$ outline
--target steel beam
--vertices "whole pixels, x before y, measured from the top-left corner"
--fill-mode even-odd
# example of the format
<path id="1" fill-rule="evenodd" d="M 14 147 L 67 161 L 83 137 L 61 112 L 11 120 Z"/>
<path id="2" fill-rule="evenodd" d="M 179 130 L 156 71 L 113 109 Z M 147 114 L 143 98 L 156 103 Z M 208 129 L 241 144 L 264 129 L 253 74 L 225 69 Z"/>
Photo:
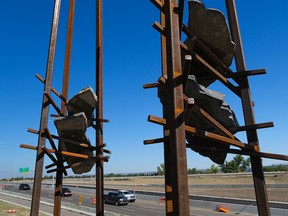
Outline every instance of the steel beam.
<path id="1" fill-rule="evenodd" d="M 167 100 L 167 104 L 163 106 L 163 115 L 166 120 L 167 118 L 167 125 L 164 129 L 164 136 L 167 129 L 169 132 L 169 141 L 164 143 L 165 184 L 166 204 L 166 215 L 172 216 L 189 216 L 189 201 L 188 184 L 187 167 L 186 150 L 185 131 L 184 110 L 181 62 L 180 40 L 179 17 L 177 13 L 179 10 L 176 0 L 161 0 L 164 5 L 164 13 L 161 13 L 161 22 L 162 26 L 165 26 L 165 37 L 162 35 L 162 74 L 167 77 L 166 90 Z"/>
<path id="2" fill-rule="evenodd" d="M 261 157 L 257 156 L 251 156 L 251 161 L 253 177 L 254 184 L 258 211 L 259 216 L 269 216 L 270 212 L 265 181 L 264 177 L 263 168 Z M 246 67 L 240 32 L 237 15 L 236 8 L 234 0 L 226 0 L 226 5 L 228 14 L 229 22 L 232 38 L 236 45 L 235 55 L 235 59 L 237 71 L 246 71 Z M 251 125 L 255 124 L 255 121 L 253 109 L 253 103 L 250 91 L 248 79 L 247 77 L 239 78 L 239 87 L 240 87 L 243 111 L 244 115 L 245 125 Z M 247 136 L 248 144 L 253 146 L 260 151 L 259 146 L 257 133 L 256 129 L 252 129 L 246 132 Z"/>
<path id="3" fill-rule="evenodd" d="M 48 57 L 46 69 L 46 74 L 42 104 L 41 117 L 39 129 L 40 133 L 38 137 L 38 147 L 37 151 L 35 168 L 32 198 L 30 216 L 36 216 L 39 214 L 39 210 L 41 193 L 42 175 L 43 173 L 44 155 L 42 152 L 42 148 L 44 148 L 46 143 L 46 137 L 41 135 L 44 131 L 45 128 L 47 128 L 49 111 L 49 106 L 48 99 L 46 95 L 50 95 L 52 86 L 52 79 L 54 66 L 54 62 L 56 46 L 57 36 L 58 30 L 58 26 L 60 11 L 61 0 L 55 0 L 51 32 Z"/>
<path id="4" fill-rule="evenodd" d="M 66 100 L 66 101 L 62 101 L 61 106 L 61 113 L 65 115 L 66 115 L 67 110 L 66 105 L 66 103 L 68 96 L 69 83 L 70 73 L 70 64 L 71 60 L 72 44 L 72 36 L 74 24 L 74 16 L 75 4 L 75 0 L 70 0 L 68 18 L 68 23 L 66 39 L 66 51 L 65 53 L 64 72 L 62 88 L 62 96 L 67 99 Z M 61 214 L 61 200 L 62 196 L 61 195 L 63 179 L 63 159 L 62 155 L 57 154 L 57 161 L 58 159 L 57 165 L 56 180 L 54 198 L 54 216 L 60 216 Z M 62 150 L 60 145 L 58 145 L 58 151 Z"/>
<path id="5" fill-rule="evenodd" d="M 103 9 L 102 0 L 97 0 L 96 7 L 96 94 L 98 97 L 98 105 L 96 108 L 96 119 L 103 119 L 103 47 L 102 49 L 103 43 L 103 21 L 102 17 L 103 17 L 102 11 Z M 96 165 L 96 216 L 104 216 L 104 204 L 103 200 L 104 182 L 104 171 L 103 160 L 100 159 L 103 157 L 103 148 L 99 148 L 96 152 L 96 157 L 100 160 L 97 160 Z M 103 121 L 96 121 L 96 146 L 100 146 L 103 145 Z"/>

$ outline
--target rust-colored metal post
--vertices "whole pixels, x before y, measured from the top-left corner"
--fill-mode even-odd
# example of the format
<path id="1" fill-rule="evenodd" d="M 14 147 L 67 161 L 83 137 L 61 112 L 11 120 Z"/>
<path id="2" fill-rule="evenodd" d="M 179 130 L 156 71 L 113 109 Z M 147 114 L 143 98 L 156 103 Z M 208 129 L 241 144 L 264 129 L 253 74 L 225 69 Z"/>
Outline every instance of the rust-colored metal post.
<path id="1" fill-rule="evenodd" d="M 165 16 L 161 14 L 162 25 L 165 21 L 166 39 L 162 39 L 162 49 L 163 72 L 167 74 L 167 81 L 166 86 L 167 90 L 167 102 L 166 106 L 163 110 L 163 114 L 167 121 L 167 128 L 164 127 L 164 133 L 169 136 L 169 142 L 164 143 L 165 182 L 166 204 L 166 215 L 172 216 L 189 216 L 189 203 L 188 182 L 187 169 L 186 146 L 185 132 L 184 109 L 183 96 L 182 77 L 180 41 L 179 17 L 177 13 L 177 0 L 165 0 Z M 169 134 L 165 132 L 168 128 Z"/>
<path id="2" fill-rule="evenodd" d="M 98 119 L 97 123 L 96 136 L 96 146 L 101 146 L 103 143 L 103 122 L 98 120 L 104 119 L 103 118 L 103 61 L 103 49 L 102 47 L 103 43 L 102 39 L 103 35 L 102 0 L 97 0 L 96 9 L 96 93 L 98 97 L 98 105 L 96 109 L 96 119 Z M 104 182 L 104 177 L 103 179 L 104 171 L 103 160 L 97 160 L 96 165 L 96 216 L 104 216 L 104 204 L 103 200 Z M 103 148 L 99 148 L 96 152 L 96 158 L 103 158 Z"/>
<path id="3" fill-rule="evenodd" d="M 64 74 L 62 88 L 62 93 L 63 97 L 67 99 L 68 97 L 69 84 L 71 59 L 72 47 L 73 30 L 74 24 L 74 18 L 75 4 L 75 0 L 70 0 L 69 8 L 68 21 L 67 31 L 66 42 L 65 62 L 64 65 Z M 64 101 L 62 101 L 61 106 L 61 110 L 64 115 L 66 112 L 66 105 Z"/>
<path id="4" fill-rule="evenodd" d="M 32 197 L 30 216 L 36 216 L 39 214 L 39 210 L 41 193 L 42 175 L 43 173 L 44 155 L 41 149 L 45 147 L 46 141 L 46 137 L 41 135 L 44 131 L 45 128 L 47 128 L 49 111 L 49 107 L 48 98 L 44 95 L 50 95 L 52 86 L 52 78 L 54 65 L 54 61 L 56 46 L 57 35 L 58 29 L 58 25 L 60 10 L 61 0 L 55 0 L 51 32 L 48 57 L 46 69 L 46 74 L 42 104 L 41 116 L 40 125 L 39 129 L 40 133 L 38 137 L 38 147 L 36 159 L 34 178 Z"/>
<path id="5" fill-rule="evenodd" d="M 270 212 L 265 181 L 262 162 L 260 157 L 251 156 L 251 161 L 253 177 L 258 211 L 259 216 L 269 216 Z M 237 71 L 246 71 L 246 67 L 244 55 L 240 33 L 236 8 L 234 0 L 226 0 L 226 4 L 228 15 L 231 32 L 232 38 L 236 45 L 235 55 L 236 65 Z M 251 125 L 255 124 L 255 121 L 253 107 L 253 103 L 250 92 L 249 83 L 247 77 L 239 79 L 240 83 L 241 93 L 243 111 L 244 113 L 245 125 Z M 248 144 L 258 147 L 257 148 L 260 152 L 257 133 L 256 129 L 247 131 Z"/>
<path id="6" fill-rule="evenodd" d="M 70 64 L 71 60 L 72 44 L 72 40 L 74 21 L 75 0 L 70 0 L 69 8 L 68 21 L 67 33 L 66 40 L 66 50 L 65 55 L 64 72 L 62 88 L 62 94 L 67 100 L 68 96 L 69 83 L 70 73 Z M 63 160 L 62 155 L 57 155 L 58 163 L 57 165 L 56 180 L 54 199 L 54 216 L 60 216 L 61 214 L 61 194 L 63 179 Z M 61 112 L 65 115 L 67 109 L 64 101 L 62 101 L 61 106 Z M 61 148 L 59 144 L 58 146 L 58 150 L 61 151 Z"/>

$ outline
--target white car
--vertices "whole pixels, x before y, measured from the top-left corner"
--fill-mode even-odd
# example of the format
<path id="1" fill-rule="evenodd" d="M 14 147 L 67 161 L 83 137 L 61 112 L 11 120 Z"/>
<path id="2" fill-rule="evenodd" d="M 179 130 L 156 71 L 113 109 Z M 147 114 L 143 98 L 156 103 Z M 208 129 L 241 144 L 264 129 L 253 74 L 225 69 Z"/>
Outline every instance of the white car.
<path id="1" fill-rule="evenodd" d="M 129 202 L 135 202 L 136 200 L 136 195 L 133 193 L 127 190 L 118 190 L 118 192 L 123 194 L 127 199 Z"/>

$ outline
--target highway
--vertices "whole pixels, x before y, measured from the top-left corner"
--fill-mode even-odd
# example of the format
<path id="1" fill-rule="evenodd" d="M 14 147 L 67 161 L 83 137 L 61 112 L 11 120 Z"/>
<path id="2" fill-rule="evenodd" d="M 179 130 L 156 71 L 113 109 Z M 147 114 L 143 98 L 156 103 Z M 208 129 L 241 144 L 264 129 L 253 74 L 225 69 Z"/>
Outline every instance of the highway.
<path id="1" fill-rule="evenodd" d="M 255 206 L 255 202 L 248 200 L 242 200 L 218 198 L 214 197 L 194 196 L 190 195 L 190 216 L 213 216 L 221 214 L 221 213 L 215 211 L 217 204 L 231 209 L 231 213 L 225 215 L 257 215 L 257 209 Z M 118 215 L 131 216 L 148 216 L 165 215 L 165 202 L 160 198 L 163 198 L 163 194 L 151 193 L 141 194 L 137 193 L 137 199 L 135 203 L 130 203 L 126 206 L 116 206 L 108 204 L 105 204 L 104 210 L 108 212 L 118 213 Z M 73 193 L 72 197 L 62 197 L 62 207 L 81 209 L 86 212 L 90 212 L 90 215 L 95 215 L 95 203 L 93 203 L 95 196 L 95 189 L 91 188 L 69 187 Z M 24 197 L 31 197 L 32 190 L 28 191 L 23 191 L 18 189 L 19 184 L 6 184 L 5 188 L 2 189 L 2 192 L 13 194 L 17 194 Z M 283 216 L 288 214 L 288 203 L 270 203 L 271 211 L 271 215 Z M 52 203 L 54 200 L 53 189 L 51 185 L 43 185 L 42 187 L 41 200 Z"/>

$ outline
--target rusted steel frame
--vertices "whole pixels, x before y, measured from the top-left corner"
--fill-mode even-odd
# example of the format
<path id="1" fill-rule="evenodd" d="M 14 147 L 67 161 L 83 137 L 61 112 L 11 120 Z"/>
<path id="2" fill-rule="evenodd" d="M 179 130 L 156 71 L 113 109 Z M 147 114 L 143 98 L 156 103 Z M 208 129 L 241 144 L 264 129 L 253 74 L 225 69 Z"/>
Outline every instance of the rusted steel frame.
<path id="1" fill-rule="evenodd" d="M 198 115 L 198 116 L 203 117 L 208 121 L 213 124 L 216 128 L 228 137 L 235 140 L 238 140 L 233 134 L 220 123 L 208 113 L 203 109 L 196 104 L 192 104 L 194 105 L 188 105 L 191 106 L 191 110 Z"/>
<path id="2" fill-rule="evenodd" d="M 62 94 L 64 98 L 68 98 L 69 81 L 70 75 L 70 64 L 71 60 L 72 44 L 72 39 L 74 23 L 74 18 L 75 0 L 70 0 L 69 4 L 68 23 L 67 27 L 66 44 L 65 58 L 64 67 L 64 71 L 62 89 Z M 66 169 L 63 169 L 63 157 L 61 156 L 56 158 L 58 158 L 58 160 L 56 172 L 56 180 L 54 198 L 54 216 L 60 216 L 61 214 L 61 196 L 63 177 L 63 173 L 64 171 L 66 175 L 67 174 Z M 61 112 L 64 116 L 65 115 L 67 111 L 66 105 L 66 101 L 62 101 L 61 106 Z M 61 151 L 61 147 L 58 143 L 58 150 Z"/>
<path id="3" fill-rule="evenodd" d="M 108 123 L 110 121 L 107 119 L 103 119 L 91 118 L 91 120 L 95 121 L 98 122 L 96 121 Z"/>
<path id="4" fill-rule="evenodd" d="M 159 143 L 163 143 L 169 141 L 169 137 L 166 137 L 162 138 L 157 138 L 146 140 L 143 141 L 144 145 L 155 144 Z"/>
<path id="5" fill-rule="evenodd" d="M 53 135 L 51 133 L 51 137 L 54 139 L 57 139 L 64 142 L 69 142 L 70 144 L 79 145 L 79 147 L 87 148 L 90 149 L 94 150 L 98 147 L 90 146 L 88 144 L 79 142 L 72 140 L 64 138 L 60 138 L 59 136 Z M 44 135 L 46 136 L 45 131 L 47 130 L 45 127 L 44 131 L 45 132 L 40 134 L 38 130 L 33 129 L 29 128 L 27 131 L 31 133 L 37 134 Z"/>
<path id="6" fill-rule="evenodd" d="M 57 150 L 56 146 L 50 132 L 48 128 L 46 128 L 44 129 L 46 137 L 49 141 L 51 146 L 54 150 Z"/>
<path id="7" fill-rule="evenodd" d="M 252 169 L 255 191 L 258 210 L 259 216 L 266 216 L 270 215 L 270 212 L 266 187 L 261 157 L 257 156 L 250 156 L 251 161 Z M 227 11 L 232 39 L 236 43 L 235 56 L 235 60 L 237 71 L 246 71 L 246 67 L 240 32 L 236 8 L 234 0 L 226 0 Z M 254 114 L 248 79 L 249 78 L 245 77 L 240 79 L 239 78 L 241 91 L 242 104 L 244 115 L 245 125 L 251 125 L 255 124 Z M 247 135 L 248 144 L 254 146 L 259 149 L 258 135 L 256 130 L 257 129 L 246 131 Z"/>
<path id="8" fill-rule="evenodd" d="M 57 163 L 54 163 L 50 164 L 46 166 L 45 165 L 45 169 L 49 169 L 57 165 Z"/>
<path id="9" fill-rule="evenodd" d="M 178 0 L 178 6 L 176 12 L 177 10 L 179 21 L 178 20 L 179 24 L 179 37 L 181 41 L 182 29 L 183 18 L 184 12 L 184 0 Z"/>
<path id="10" fill-rule="evenodd" d="M 172 178 L 173 180 L 173 174 L 171 170 L 172 169 L 172 165 L 175 160 L 176 159 L 170 156 L 170 152 L 172 151 L 170 145 L 170 137 L 166 137 L 165 132 L 170 129 L 166 125 L 163 125 L 163 136 L 167 138 L 164 140 L 163 138 L 164 144 L 164 157 L 165 179 L 165 199 L 166 211 L 166 215 L 172 215 L 174 214 L 170 213 L 169 207 L 170 203 L 166 202 L 169 200 L 172 200 L 175 196 L 179 196 L 176 194 L 175 195 L 171 193 L 171 186 L 173 183 Z M 160 15 L 161 25 L 163 29 L 163 30 L 162 34 L 160 31 L 161 37 L 161 50 L 162 70 L 162 78 L 167 76 L 167 41 L 165 29 L 166 23 L 165 19 L 166 19 L 164 8 L 163 8 L 162 12 L 160 9 Z M 164 119 L 168 118 L 169 113 L 168 108 L 167 106 L 163 105 L 162 109 L 163 111 L 163 117 Z M 162 5 L 164 5 L 166 0 L 161 0 Z M 165 90 L 167 93 L 167 88 Z"/>
<path id="11" fill-rule="evenodd" d="M 183 88 L 184 93 L 186 89 L 186 86 L 190 70 L 192 61 L 192 56 L 190 55 L 185 55 L 184 60 L 185 58 L 184 65 L 182 72 L 182 77 L 183 83 L 182 81 Z M 185 109 L 186 111 L 186 106 Z"/>
<path id="12" fill-rule="evenodd" d="M 236 140 L 226 137 L 210 132 L 202 130 L 189 126 L 185 125 L 185 130 L 187 133 L 191 133 L 197 136 L 220 142 L 224 143 L 222 144 L 230 145 L 244 149 L 251 150 L 255 149 L 254 148 L 253 146 L 246 144 L 240 141 Z M 161 125 L 166 125 L 166 120 L 155 116 L 150 115 L 148 119 L 148 121 Z"/>
<path id="13" fill-rule="evenodd" d="M 64 73 L 62 87 L 62 95 L 64 98 L 68 98 L 69 83 L 70 75 L 71 58 L 72 50 L 72 40 L 73 36 L 74 20 L 75 0 L 70 0 L 69 5 L 68 22 L 66 40 L 66 47 L 65 56 L 64 69 Z M 61 106 L 61 110 L 63 114 L 65 114 L 67 109 L 66 107 L 66 103 L 63 101 L 62 100 Z"/>
<path id="14" fill-rule="evenodd" d="M 96 93 L 98 97 L 98 105 L 96 108 L 96 119 L 103 119 L 103 4 L 102 0 L 97 0 L 96 3 Z M 96 207 L 96 216 L 104 216 L 104 204 L 103 200 L 104 184 L 104 165 L 103 160 L 97 160 L 96 165 L 96 200 L 97 198 Z M 96 146 L 99 146 L 103 144 L 103 122 L 97 120 L 95 129 L 96 131 Z M 96 158 L 103 158 L 103 148 L 99 148 L 96 152 Z"/>
<path id="15" fill-rule="evenodd" d="M 167 73 L 167 83 L 165 84 L 167 91 L 167 103 L 163 111 L 164 115 L 167 120 L 167 124 L 164 128 L 164 133 L 167 128 L 169 131 L 169 142 L 164 142 L 165 176 L 166 211 L 166 215 L 189 216 L 190 214 L 188 184 L 186 150 L 185 131 L 184 108 L 183 96 L 181 60 L 180 40 L 179 17 L 177 13 L 176 13 L 178 5 L 176 0 L 164 0 L 164 15 L 166 16 L 160 17 L 165 19 L 165 37 L 166 35 L 165 44 L 165 59 L 163 63 L 166 67 L 165 73 Z"/>
<path id="16" fill-rule="evenodd" d="M 236 79 L 237 75 L 212 51 L 206 44 L 202 42 L 202 40 L 198 38 L 189 30 L 187 26 L 183 24 L 182 27 L 183 32 L 192 40 L 195 42 L 195 46 L 196 46 L 202 50 L 206 55 L 208 55 L 211 60 L 223 69 L 225 70 L 226 74 L 230 75 L 237 84 L 239 83 L 238 79 Z M 224 76 L 227 77 L 226 75 Z M 235 74 L 235 78 L 234 76 Z"/>
<path id="17" fill-rule="evenodd" d="M 55 157 L 53 156 L 49 150 L 49 148 L 48 150 L 45 146 L 43 149 L 42 147 L 43 152 L 55 163 L 57 163 L 57 161 Z"/>
<path id="18" fill-rule="evenodd" d="M 150 83 L 148 84 L 144 84 L 143 87 L 145 89 L 154 88 L 158 87 L 158 83 Z"/>
<path id="19" fill-rule="evenodd" d="M 211 60 L 223 69 L 225 70 L 225 75 L 223 75 L 227 78 L 233 78 L 234 81 L 239 84 L 239 80 L 238 79 L 239 77 L 248 76 L 259 75 L 266 74 L 266 70 L 264 69 L 253 70 L 241 71 L 234 72 L 209 48 L 206 44 L 202 42 L 202 40 L 197 38 L 196 36 L 191 33 L 187 26 L 183 24 L 182 27 L 183 32 L 192 40 L 195 42 L 195 46 L 196 46 L 202 50 L 206 55 L 208 55 Z"/>
<path id="20" fill-rule="evenodd" d="M 65 116 L 63 114 L 53 99 L 49 94 L 45 93 L 45 95 L 47 98 L 47 102 L 51 104 L 56 111 L 60 116 Z"/>
<path id="21" fill-rule="evenodd" d="M 259 70 L 254 70 L 240 71 L 236 73 L 230 73 L 225 75 L 226 78 L 239 78 L 244 77 L 257 75 L 261 75 L 266 74 L 266 69 L 257 69 Z"/>
<path id="22" fill-rule="evenodd" d="M 183 43 L 181 43 L 181 47 L 183 50 L 191 55 L 193 60 L 205 67 L 208 72 L 217 79 L 229 89 L 233 92 L 238 96 L 240 97 L 240 93 L 238 88 L 233 85 L 226 77 L 219 72 L 202 58 L 199 55 L 192 51 L 188 49 L 187 45 Z"/>
<path id="23" fill-rule="evenodd" d="M 57 168 L 49 170 L 47 170 L 47 173 L 60 172 L 64 173 L 62 172 L 66 171 L 66 169 L 71 168 L 70 166 L 66 166 L 58 167 L 57 165 Z M 54 213 L 53 213 L 53 216 L 56 214 Z M 61 189 L 59 192 L 61 193 Z"/>
<path id="24" fill-rule="evenodd" d="M 94 158 L 96 159 L 96 162 L 102 161 L 103 162 L 108 162 L 108 161 L 110 158 L 110 156 L 104 156 L 102 157 L 98 157 Z"/>
<path id="25" fill-rule="evenodd" d="M 61 168 L 60 169 L 61 171 L 62 169 L 65 174 L 66 169 L 78 166 L 82 163 L 80 162 L 78 163 L 76 163 L 71 166 L 67 165 L 69 166 L 64 166 Z M 110 157 L 111 156 L 105 156 L 101 158 L 92 157 L 96 160 L 94 161 L 100 160 L 98 161 L 102 160 L 106 162 L 108 162 L 108 161 Z M 57 164 L 51 164 L 47 166 L 46 165 L 46 169 L 52 168 L 52 167 L 56 165 Z M 55 169 L 54 169 L 47 171 L 47 173 L 54 172 L 58 170 L 58 168 L 57 168 Z"/>
<path id="26" fill-rule="evenodd" d="M 235 149 L 223 149 L 214 147 L 208 148 L 210 147 L 201 146 L 197 146 L 193 145 L 193 149 L 194 148 L 202 151 L 213 152 L 225 152 L 229 153 L 245 155 L 250 156 L 255 156 L 265 158 L 281 160 L 288 161 L 288 156 L 286 155 L 276 154 L 272 153 L 260 152 L 254 151 L 250 151 Z M 187 144 L 188 149 L 189 148 L 192 146 L 191 144 Z"/>
<path id="27" fill-rule="evenodd" d="M 59 15 L 60 13 L 61 0 L 55 0 L 53 16 L 51 31 L 49 49 L 47 64 L 46 69 L 46 75 L 44 87 L 44 92 L 42 102 L 41 118 L 40 122 L 39 131 L 43 131 L 45 127 L 47 129 L 49 110 L 49 105 L 47 105 L 47 97 L 44 95 L 46 94 L 50 95 L 52 86 L 52 80 L 54 64 L 55 53 L 58 28 Z M 44 148 L 46 141 L 46 137 L 38 136 L 38 148 L 36 158 L 34 177 L 31 206 L 30 215 L 33 216 L 37 216 L 39 213 L 39 211 L 41 192 L 42 176 L 43 172 L 44 156 L 42 153 L 42 148 Z"/>
<path id="28" fill-rule="evenodd" d="M 150 0 L 150 2 L 152 2 L 160 11 L 164 12 L 164 6 L 162 1 L 160 0 Z"/>
<path id="29" fill-rule="evenodd" d="M 44 149 L 43 147 L 43 151 L 50 159 L 50 161 L 51 159 L 53 163 L 59 167 L 57 168 L 63 167 L 63 162 L 61 166 L 61 164 L 59 164 L 59 157 L 62 157 L 62 155 L 57 153 L 60 151 L 58 149 L 58 152 L 56 149 L 52 149 L 57 151 L 55 153 L 56 154 L 56 158 L 53 156 L 49 150 L 48 148 L 47 150 L 46 146 Z M 66 169 L 64 172 L 65 172 L 65 175 L 67 175 Z M 49 140 L 50 142 L 50 139 Z"/>
<path id="30" fill-rule="evenodd" d="M 51 91 L 57 96 L 66 104 L 67 104 L 67 99 L 62 95 L 55 89 L 52 87 L 51 86 Z M 45 79 L 43 78 L 38 74 L 35 75 L 38 79 L 39 80 L 44 84 L 45 84 Z"/>
<path id="31" fill-rule="evenodd" d="M 165 35 L 165 27 L 157 22 L 154 22 L 153 27 L 154 29 L 158 31 L 161 35 Z"/>
<path id="32" fill-rule="evenodd" d="M 274 127 L 274 123 L 272 122 L 265 122 L 267 123 L 262 123 L 251 125 L 247 125 L 238 127 L 238 131 L 246 131 L 250 130 L 261 129 L 265 128 Z"/>
<path id="33" fill-rule="evenodd" d="M 68 142 L 73 145 L 78 145 L 79 147 L 91 149 L 91 151 L 94 150 L 101 149 L 99 148 L 103 148 L 107 145 L 104 143 L 101 145 L 95 146 L 91 146 L 86 143 L 77 142 L 77 141 L 64 138 L 62 138 L 58 136 L 51 134 L 50 133 L 52 139 L 57 139 L 64 142 Z M 28 132 L 36 134 L 39 134 L 39 132 L 40 131 L 36 130 L 30 128 L 29 127 Z M 103 149 L 104 152 L 109 154 L 113 153 L 109 150 Z M 48 129 L 46 128 L 43 130 L 45 131 L 44 133 L 48 140 L 49 139 L 51 138 L 47 137 L 47 134 L 45 134 Z M 41 135 L 43 135 L 42 133 Z"/>
<path id="34" fill-rule="evenodd" d="M 57 151 L 53 149 L 48 149 L 47 147 L 47 151 L 50 153 L 60 154 L 68 156 L 78 157 L 79 158 L 88 159 L 88 156 L 84 154 L 74 153 L 75 152 L 61 151 Z M 33 146 L 25 144 L 21 144 L 20 147 L 23 148 L 34 150 L 35 150 L 39 151 L 42 155 L 43 152 L 43 148 L 45 147 L 41 148 L 36 147 L 38 146 Z"/>
<path id="35" fill-rule="evenodd" d="M 209 58 L 213 60 L 213 62 L 217 64 L 223 68 L 221 69 L 224 69 L 226 73 L 233 74 L 235 73 L 218 57 L 206 44 L 202 42 L 202 40 L 198 38 L 193 34 L 192 33 L 186 25 L 182 24 L 182 29 L 185 34 L 186 34 L 189 39 L 195 42 L 195 46 L 196 46 L 202 50 L 205 54 L 209 56 Z"/>

